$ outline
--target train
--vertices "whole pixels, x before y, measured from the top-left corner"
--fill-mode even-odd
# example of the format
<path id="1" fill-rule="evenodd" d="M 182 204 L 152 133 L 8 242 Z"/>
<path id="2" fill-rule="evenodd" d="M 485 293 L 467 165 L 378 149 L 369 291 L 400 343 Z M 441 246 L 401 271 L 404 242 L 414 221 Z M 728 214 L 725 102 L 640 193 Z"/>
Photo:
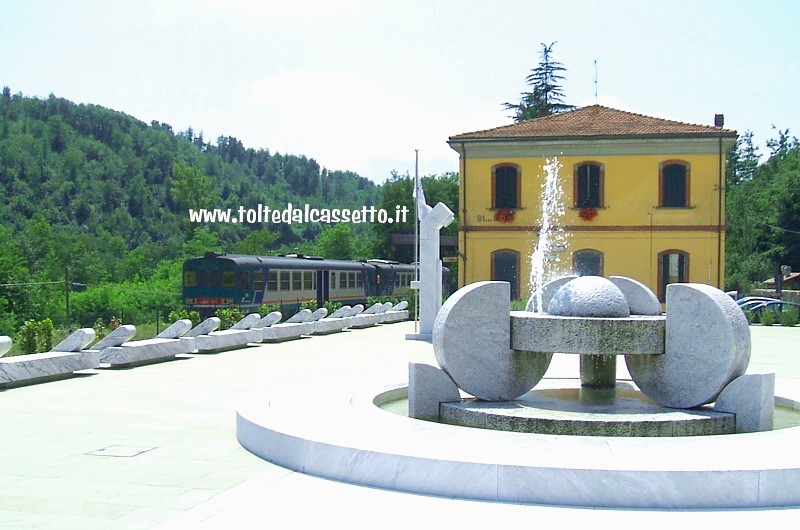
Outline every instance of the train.
<path id="1" fill-rule="evenodd" d="M 257 312 L 262 305 L 279 305 L 284 312 L 295 311 L 303 302 L 314 301 L 320 307 L 329 302 L 345 305 L 364 304 L 370 296 L 404 298 L 417 272 L 417 265 L 377 259 L 362 261 L 332 260 L 317 256 L 298 255 L 266 256 L 209 253 L 203 256 L 186 260 L 183 265 L 183 302 L 188 311 L 197 311 L 204 317 L 213 315 L 218 308 L 237 308 L 246 312 Z M 446 279 L 449 272 L 445 267 L 442 274 Z"/>

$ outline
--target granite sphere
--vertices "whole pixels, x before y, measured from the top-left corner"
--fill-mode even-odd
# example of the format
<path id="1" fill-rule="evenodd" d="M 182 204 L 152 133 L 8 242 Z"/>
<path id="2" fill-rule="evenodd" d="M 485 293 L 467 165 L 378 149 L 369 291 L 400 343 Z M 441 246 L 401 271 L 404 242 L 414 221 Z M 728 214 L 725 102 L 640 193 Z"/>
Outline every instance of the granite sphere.
<path id="1" fill-rule="evenodd" d="M 611 317 L 622 318 L 630 316 L 630 309 L 624 294 L 616 285 L 606 278 L 595 276 L 583 276 L 574 279 L 565 284 L 556 291 L 549 303 L 547 311 L 550 315 L 561 316 L 584 317 Z"/>

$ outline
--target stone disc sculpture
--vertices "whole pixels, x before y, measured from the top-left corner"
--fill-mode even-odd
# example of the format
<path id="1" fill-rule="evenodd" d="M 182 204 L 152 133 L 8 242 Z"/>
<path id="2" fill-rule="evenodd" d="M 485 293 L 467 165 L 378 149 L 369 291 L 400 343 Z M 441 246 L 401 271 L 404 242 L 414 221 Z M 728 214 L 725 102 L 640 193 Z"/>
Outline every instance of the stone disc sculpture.
<path id="1" fill-rule="evenodd" d="M 723 292 L 710 286 L 699 284 L 669 284 L 667 288 L 667 300 L 665 354 L 661 355 L 626 355 L 626 363 L 633 380 L 646 395 L 655 401 L 669 407 L 678 408 L 691 408 L 713 402 L 724 388 L 734 379 L 745 373 L 749 362 L 751 346 L 748 324 L 743 313 L 732 299 Z"/>
<path id="2" fill-rule="evenodd" d="M 436 361 L 460 388 L 479 399 L 490 401 L 512 400 L 528 392 L 544 375 L 550 363 L 553 353 L 536 353 L 511 350 L 510 345 L 510 285 L 506 282 L 486 281 L 472 284 L 460 289 L 445 302 L 435 320 L 432 338 Z"/>

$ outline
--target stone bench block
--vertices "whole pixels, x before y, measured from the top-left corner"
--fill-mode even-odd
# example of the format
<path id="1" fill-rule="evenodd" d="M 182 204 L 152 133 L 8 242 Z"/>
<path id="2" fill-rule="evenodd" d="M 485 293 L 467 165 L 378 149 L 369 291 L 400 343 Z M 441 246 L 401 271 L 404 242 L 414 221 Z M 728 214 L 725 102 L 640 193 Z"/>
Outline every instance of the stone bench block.
<path id="1" fill-rule="evenodd" d="M 312 334 L 316 329 L 318 321 L 313 322 L 291 323 L 287 322 L 279 324 L 275 324 L 267 328 L 261 329 L 261 336 L 258 342 L 275 343 L 298 339 L 304 335 Z"/>
<path id="2" fill-rule="evenodd" d="M 0 387 L 18 386 L 28 384 L 32 384 L 69 377 L 76 371 L 97 368 L 99 364 L 98 353 L 89 351 L 66 352 L 56 351 L 50 352 L 22 355 L 0 359 Z"/>
<path id="3" fill-rule="evenodd" d="M 553 316 L 548 314 L 511 311 L 511 348 L 515 350 L 536 352 L 615 355 L 632 355 L 643 354 L 656 355 L 665 353 L 665 341 L 666 319 L 660 316 L 636 316 L 624 318 L 598 318 Z"/>
<path id="4" fill-rule="evenodd" d="M 390 323 L 394 323 L 408 320 L 409 316 L 408 310 L 391 310 L 384 313 L 380 323 L 385 324 Z"/>
<path id="5" fill-rule="evenodd" d="M 263 329 L 237 330 L 227 329 L 229 330 L 215 331 L 209 334 L 199 336 L 194 338 L 194 353 L 213 353 L 247 347 L 251 343 L 257 343 L 261 341 Z"/>
<path id="6" fill-rule="evenodd" d="M 177 354 L 188 353 L 190 343 L 179 339 L 172 339 L 154 338 L 144 340 L 127 342 L 119 346 L 105 348 L 99 355 L 100 362 L 115 366 L 128 366 L 162 361 L 174 359 Z"/>
<path id="7" fill-rule="evenodd" d="M 343 331 L 346 327 L 348 323 L 348 318 L 333 317 L 321 319 L 317 322 L 312 335 L 325 335 Z"/>
<path id="8" fill-rule="evenodd" d="M 368 314 L 362 313 L 353 317 L 348 317 L 349 321 L 347 327 L 353 329 L 361 329 L 377 325 L 383 317 L 383 314 L 379 313 Z"/>

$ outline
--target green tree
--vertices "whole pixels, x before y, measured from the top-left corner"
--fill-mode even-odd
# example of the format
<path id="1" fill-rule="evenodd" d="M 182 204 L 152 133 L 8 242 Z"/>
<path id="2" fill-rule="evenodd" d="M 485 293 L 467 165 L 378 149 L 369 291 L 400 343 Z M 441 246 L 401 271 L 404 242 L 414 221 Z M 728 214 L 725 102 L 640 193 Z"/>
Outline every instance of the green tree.
<path id="1" fill-rule="evenodd" d="M 328 259 L 340 259 L 347 260 L 354 259 L 356 247 L 354 240 L 354 235 L 351 230 L 349 225 L 344 223 L 338 223 L 323 230 L 316 239 L 316 249 L 318 254 Z"/>
<path id="2" fill-rule="evenodd" d="M 728 187 L 733 186 L 742 182 L 752 180 L 759 163 L 760 155 L 757 148 L 753 143 L 753 134 L 750 130 L 746 131 L 738 138 L 735 146 L 728 155 L 726 167 L 726 181 Z"/>
<path id="3" fill-rule="evenodd" d="M 511 103 L 507 102 L 503 104 L 504 108 L 514 112 L 513 118 L 516 123 L 566 111 L 575 107 L 564 102 L 564 94 L 560 84 L 564 78 L 563 73 L 567 70 L 561 63 L 554 60 L 552 56 L 554 46 L 557 42 L 553 42 L 548 45 L 541 43 L 542 49 L 540 63 L 530 73 L 526 78 L 526 84 L 530 87 L 530 91 L 521 93 L 519 103 Z"/>
<path id="4" fill-rule="evenodd" d="M 781 265 L 791 265 L 794 269 L 800 265 L 800 143 L 786 131 L 779 131 L 778 138 L 767 141 L 771 151 L 769 159 L 754 170 L 751 178 L 736 178 L 736 171 L 729 182 L 726 198 L 728 225 L 726 244 L 726 283 L 729 289 L 747 290 L 749 286 L 776 274 Z"/>
<path id="5" fill-rule="evenodd" d="M 273 247 L 280 235 L 266 228 L 264 229 L 250 231 L 244 239 L 232 245 L 231 251 L 238 254 L 255 255 L 266 255 L 269 249 Z"/>

